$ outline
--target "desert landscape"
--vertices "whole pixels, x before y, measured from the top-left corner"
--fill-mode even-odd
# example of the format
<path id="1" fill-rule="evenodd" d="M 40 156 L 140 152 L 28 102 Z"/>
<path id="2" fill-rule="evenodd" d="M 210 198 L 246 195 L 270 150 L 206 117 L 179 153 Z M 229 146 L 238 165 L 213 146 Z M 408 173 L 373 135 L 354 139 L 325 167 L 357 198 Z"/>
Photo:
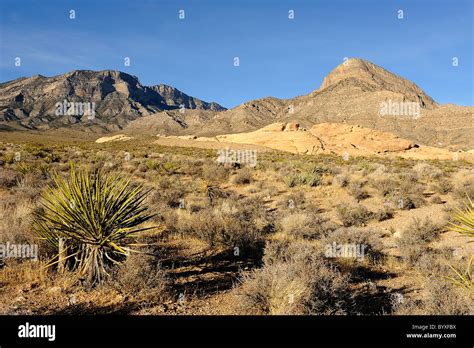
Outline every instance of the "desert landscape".
<path id="1" fill-rule="evenodd" d="M 250 101 L 228 110 L 215 102 L 205 102 L 166 85 L 143 86 L 137 77 L 118 71 L 79 70 L 52 77 L 38 75 L 0 83 L 0 246 L 0 313 L 9 315 L 72 314 L 193 315 L 411 315 L 474 315 L 473 257 L 474 253 L 474 168 L 473 107 L 438 103 L 413 83 L 366 60 L 353 57 L 334 67 L 315 91 L 290 99 L 265 98 Z"/>

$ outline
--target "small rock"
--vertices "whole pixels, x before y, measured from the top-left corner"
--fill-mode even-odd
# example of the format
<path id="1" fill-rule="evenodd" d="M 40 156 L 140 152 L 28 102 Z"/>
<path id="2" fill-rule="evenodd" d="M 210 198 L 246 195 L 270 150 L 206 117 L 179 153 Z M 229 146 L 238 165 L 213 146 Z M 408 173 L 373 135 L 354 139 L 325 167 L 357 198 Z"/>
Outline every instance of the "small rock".
<path id="1" fill-rule="evenodd" d="M 49 292 L 47 293 L 54 294 L 58 294 L 62 292 L 62 291 L 61 287 L 57 286 L 53 286 L 55 287 L 52 287 L 47 290 Z"/>

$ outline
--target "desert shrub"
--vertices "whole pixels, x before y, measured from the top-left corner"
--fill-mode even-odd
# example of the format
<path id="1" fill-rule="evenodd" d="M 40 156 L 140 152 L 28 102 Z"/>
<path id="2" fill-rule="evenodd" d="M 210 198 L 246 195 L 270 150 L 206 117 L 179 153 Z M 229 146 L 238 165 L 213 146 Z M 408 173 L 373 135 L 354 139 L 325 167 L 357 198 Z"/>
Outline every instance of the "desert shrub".
<path id="1" fill-rule="evenodd" d="M 306 212 L 297 212 L 286 215 L 282 218 L 279 224 L 282 231 L 287 234 L 299 238 L 313 239 L 327 234 L 336 229 L 336 225 L 330 222 L 329 219 L 323 217 L 319 214 L 313 214 Z"/>
<path id="2" fill-rule="evenodd" d="M 0 168 L 0 187 L 9 188 L 10 188 L 16 185 L 20 177 L 19 173 L 13 170 Z"/>
<path id="3" fill-rule="evenodd" d="M 184 188 L 182 186 L 179 182 L 174 183 L 166 182 L 163 181 L 158 185 L 159 187 L 153 190 L 150 195 L 150 199 L 151 203 L 159 205 L 163 203 L 169 207 L 174 208 L 179 207 L 185 194 Z M 166 187 L 161 187 L 162 184 Z"/>
<path id="4" fill-rule="evenodd" d="M 395 307 L 395 314 L 400 315 L 471 315 L 474 313 L 472 304 L 474 300 L 472 293 L 468 293 L 457 288 L 447 282 L 434 278 L 428 278 L 424 286 L 425 292 L 423 298 L 420 300 L 414 301 L 412 300 Z"/>
<path id="5" fill-rule="evenodd" d="M 306 201 L 305 198 L 305 194 L 301 191 L 297 191 L 291 193 L 286 196 L 286 198 L 283 203 L 284 209 L 299 209 L 304 207 Z"/>
<path id="6" fill-rule="evenodd" d="M 148 170 L 149 169 L 147 165 L 143 163 L 141 163 L 137 166 L 139 167 L 137 168 L 139 172 L 144 173 L 146 173 Z"/>
<path id="7" fill-rule="evenodd" d="M 294 173 L 284 176 L 283 179 L 284 183 L 290 188 L 303 184 L 303 180 L 300 174 Z"/>
<path id="8" fill-rule="evenodd" d="M 418 208 L 422 206 L 425 202 L 424 195 L 423 196 L 424 187 L 418 184 L 403 182 L 402 181 L 397 189 L 395 194 L 391 195 L 391 200 L 399 209 L 404 210 L 408 210 Z"/>
<path id="9" fill-rule="evenodd" d="M 445 179 L 441 179 L 435 186 L 434 184 L 434 190 L 437 192 L 441 194 L 446 194 L 452 191 L 453 190 L 453 186 L 449 180 Z"/>
<path id="10" fill-rule="evenodd" d="M 240 286 L 236 289 L 238 302 L 237 312 L 244 314 L 270 315 L 287 314 L 343 314 L 351 312 L 352 302 L 352 296 L 348 288 L 349 279 L 332 265 L 321 253 L 304 243 L 285 243 L 280 247 L 273 245 L 266 247 L 264 259 L 264 267 L 253 271 L 242 277 Z"/>
<path id="11" fill-rule="evenodd" d="M 168 174 L 168 175 L 177 173 L 180 169 L 180 165 L 178 162 L 174 161 L 167 161 L 163 163 L 162 163 L 160 167 L 160 171 L 164 174 Z"/>
<path id="12" fill-rule="evenodd" d="M 372 187 L 373 187 L 377 190 L 378 190 L 381 195 L 382 196 L 386 196 L 396 191 L 398 185 L 397 181 L 392 178 L 386 177 L 388 178 L 383 178 L 377 179 L 371 182 Z"/>
<path id="13" fill-rule="evenodd" d="M 42 203 L 43 210 L 38 210 L 34 217 L 33 226 L 36 233 L 55 247 L 58 248 L 61 239 L 65 241 L 65 252 L 68 256 L 75 255 L 75 258 L 70 258 L 68 263 L 72 269 L 78 272 L 79 276 L 85 278 L 90 285 L 99 284 L 107 278 L 115 265 L 125 260 L 131 239 L 137 233 L 146 229 L 137 227 L 152 216 L 146 213 L 147 209 L 143 204 L 147 194 L 140 185 L 132 185 L 130 179 L 124 179 L 114 175 L 106 175 L 99 170 L 92 172 L 78 170 L 71 166 L 70 175 L 68 179 L 62 177 L 58 174 L 54 175 L 54 186 L 47 188 L 42 194 Z"/>
<path id="14" fill-rule="evenodd" d="M 241 201 L 224 200 L 214 207 L 209 207 L 194 213 L 187 211 L 178 211 L 179 216 L 174 226 L 168 226 L 175 229 L 179 233 L 196 237 L 206 242 L 212 247 L 219 246 L 229 248 L 239 247 L 240 248 L 252 248 L 258 245 L 263 239 L 265 235 L 273 230 L 273 226 L 270 221 L 264 208 L 256 201 L 251 200 Z"/>
<path id="15" fill-rule="evenodd" d="M 227 181 L 227 180 L 229 176 L 229 170 L 220 165 L 218 165 L 215 163 L 207 163 L 202 166 L 202 175 L 204 180 L 209 183 L 221 183 Z"/>
<path id="16" fill-rule="evenodd" d="M 312 187 L 319 186 L 321 183 L 321 174 L 309 171 L 298 173 L 291 173 L 283 177 L 283 180 L 286 185 L 291 188 L 296 186 L 305 185 Z"/>
<path id="17" fill-rule="evenodd" d="M 154 256 L 142 253 L 132 253 L 124 263 L 120 265 L 114 274 L 114 282 L 122 292 L 143 298 L 149 301 L 155 301 L 163 299 L 166 295 L 169 281 L 166 272 L 162 269 L 160 264 Z"/>
<path id="18" fill-rule="evenodd" d="M 417 207 L 411 196 L 406 195 L 408 196 L 398 194 L 393 197 L 392 197 L 391 201 L 398 209 L 405 210 L 409 210 L 417 208 Z"/>
<path id="19" fill-rule="evenodd" d="M 17 196 L 12 196 L 10 197 L 6 197 L 0 198 L 0 243 L 4 244 L 8 242 L 14 244 L 34 244 L 35 240 L 34 235 L 30 232 L 31 214 L 35 206 L 32 201 L 26 199 L 22 199 Z"/>
<path id="20" fill-rule="evenodd" d="M 474 299 L 461 291 L 458 291 L 449 284 L 443 281 L 434 279 L 430 279 L 426 285 L 427 292 L 424 299 L 424 314 L 431 315 L 454 315 L 473 314 L 474 310 L 472 304 Z"/>
<path id="21" fill-rule="evenodd" d="M 321 176 L 319 173 L 307 172 L 305 173 L 300 174 L 302 183 L 310 187 L 312 187 L 319 186 L 321 183 Z"/>
<path id="22" fill-rule="evenodd" d="M 419 179 L 440 179 L 443 175 L 443 174 L 442 170 L 437 167 L 436 167 L 424 162 L 420 162 L 413 166 L 413 171 L 417 174 Z"/>
<path id="23" fill-rule="evenodd" d="M 247 168 L 245 168 L 243 169 L 238 171 L 236 175 L 233 178 L 233 183 L 237 184 L 238 185 L 250 184 L 251 183 L 253 179 L 251 171 Z"/>
<path id="24" fill-rule="evenodd" d="M 394 215 L 394 211 L 390 206 L 384 205 L 384 207 L 374 212 L 373 213 L 373 218 L 379 221 L 383 221 L 391 219 Z"/>
<path id="25" fill-rule="evenodd" d="M 180 171 L 188 175 L 195 176 L 202 176 L 202 168 L 205 162 L 204 160 L 200 159 L 194 159 L 190 158 L 186 160 L 181 162 L 180 167 Z"/>
<path id="26" fill-rule="evenodd" d="M 354 204 L 344 203 L 336 206 L 336 211 L 339 218 L 345 227 L 352 226 L 361 226 L 365 225 L 367 221 L 371 219 L 373 215 L 366 207 L 360 204 Z"/>
<path id="27" fill-rule="evenodd" d="M 347 175 L 343 174 L 339 174 L 334 177 L 335 184 L 336 183 L 339 187 L 347 187 L 350 181 L 350 177 Z"/>
<path id="28" fill-rule="evenodd" d="M 310 167 L 308 171 L 312 173 L 317 174 L 321 176 L 327 174 L 327 175 L 334 174 L 333 168 L 329 167 L 328 165 L 322 164 L 315 164 L 311 166 Z"/>
<path id="29" fill-rule="evenodd" d="M 350 194 L 356 199 L 358 200 L 362 200 L 367 198 L 370 197 L 370 196 L 367 191 L 363 188 L 363 184 L 359 182 L 354 182 L 350 184 L 348 189 Z"/>
<path id="30" fill-rule="evenodd" d="M 413 266 L 423 254 L 429 252 L 427 244 L 436 239 L 443 230 L 443 226 L 433 222 L 427 218 L 425 220 L 413 219 L 412 223 L 403 231 L 400 237 L 396 241 L 397 246 L 404 261 Z"/>
<path id="31" fill-rule="evenodd" d="M 453 180 L 453 192 L 455 196 L 460 198 L 465 199 L 468 197 L 474 197 L 474 171 L 461 170 L 454 175 Z"/>
<path id="32" fill-rule="evenodd" d="M 155 160 L 149 160 L 145 161 L 145 166 L 146 166 L 148 170 L 158 170 L 160 167 L 160 162 L 159 162 Z"/>
<path id="33" fill-rule="evenodd" d="M 334 257 L 333 252 L 333 245 L 339 246 L 356 245 L 363 254 L 359 256 L 372 262 L 382 259 L 383 255 L 382 250 L 382 244 L 380 240 L 381 234 L 380 232 L 374 229 L 370 228 L 343 227 L 336 230 L 321 240 L 321 244 L 325 246 L 327 257 Z"/>

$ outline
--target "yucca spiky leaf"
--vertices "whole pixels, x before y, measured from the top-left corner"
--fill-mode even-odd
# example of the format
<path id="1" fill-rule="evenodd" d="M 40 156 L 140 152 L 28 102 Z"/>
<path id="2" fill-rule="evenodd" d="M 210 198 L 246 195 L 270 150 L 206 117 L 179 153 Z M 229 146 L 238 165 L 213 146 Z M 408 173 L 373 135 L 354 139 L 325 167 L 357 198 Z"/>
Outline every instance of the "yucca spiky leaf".
<path id="1" fill-rule="evenodd" d="M 465 270 L 461 270 L 454 268 L 456 267 L 450 266 L 450 267 L 454 274 L 454 276 L 450 277 L 446 277 L 453 285 L 459 286 L 471 291 L 474 291 L 474 281 L 473 268 L 474 256 L 472 256 Z"/>
<path id="2" fill-rule="evenodd" d="M 106 276 L 111 265 L 121 262 L 126 257 L 131 239 L 136 233 L 153 228 L 138 228 L 138 226 L 152 217 L 147 213 L 147 209 L 143 204 L 147 194 L 140 185 L 136 186 L 131 185 L 130 178 L 121 178 L 117 175 L 106 175 L 100 170 L 90 172 L 83 170 L 77 170 L 71 165 L 70 177 L 66 179 L 57 174 L 53 174 L 54 185 L 45 189 L 42 195 L 42 211 L 35 213 L 34 227 L 39 236 L 57 247 L 61 238 L 66 239 L 70 254 L 75 253 L 75 268 L 79 270 L 80 274 L 86 277 L 94 284 L 99 282 Z"/>
<path id="3" fill-rule="evenodd" d="M 469 202 L 464 209 L 458 209 L 454 217 L 456 223 L 450 223 L 450 230 L 472 237 L 474 237 L 474 204 L 469 196 L 468 198 Z M 455 275 L 452 277 L 447 277 L 453 284 L 462 287 L 471 291 L 474 291 L 474 281 L 473 270 L 474 254 L 470 259 L 465 270 L 459 270 L 452 266 L 449 266 Z"/>
<path id="4" fill-rule="evenodd" d="M 469 202 L 464 209 L 458 209 L 454 217 L 457 223 L 450 223 L 450 230 L 472 237 L 474 237 L 474 204 L 469 197 Z"/>

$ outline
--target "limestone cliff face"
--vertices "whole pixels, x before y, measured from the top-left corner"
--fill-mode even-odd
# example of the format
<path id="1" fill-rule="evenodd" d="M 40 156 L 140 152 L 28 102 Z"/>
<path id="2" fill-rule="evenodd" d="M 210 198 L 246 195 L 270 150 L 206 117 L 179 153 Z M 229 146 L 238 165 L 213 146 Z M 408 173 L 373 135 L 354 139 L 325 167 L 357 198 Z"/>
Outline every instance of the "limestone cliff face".
<path id="1" fill-rule="evenodd" d="M 123 127 L 131 121 L 160 111 L 177 109 L 181 104 L 190 109 L 215 110 L 226 110 L 216 103 L 207 103 L 187 95 L 171 87 L 164 88 L 142 86 L 137 77 L 118 71 L 97 71 L 81 70 L 53 77 L 46 77 L 38 75 L 28 78 L 23 78 L 0 84 L 0 122 L 15 124 L 21 127 L 36 129 L 47 129 L 56 127 L 81 126 L 97 125 L 112 130 Z M 65 101 L 77 103 L 94 103 L 94 117 L 84 117 L 82 113 L 58 114 L 56 105 Z"/>

